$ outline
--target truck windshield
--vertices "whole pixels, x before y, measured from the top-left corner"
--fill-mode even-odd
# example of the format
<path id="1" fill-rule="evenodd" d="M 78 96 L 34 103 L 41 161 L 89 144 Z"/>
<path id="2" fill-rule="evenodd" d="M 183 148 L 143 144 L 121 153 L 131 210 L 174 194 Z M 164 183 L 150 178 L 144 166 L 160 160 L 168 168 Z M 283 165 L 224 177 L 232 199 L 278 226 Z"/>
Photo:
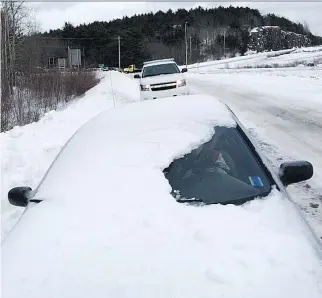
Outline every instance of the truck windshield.
<path id="1" fill-rule="evenodd" d="M 147 66 L 143 68 L 142 78 L 147 77 L 160 75 L 169 74 L 180 73 L 180 71 L 178 67 L 175 63 L 165 63 L 167 64 L 162 64 Z"/>

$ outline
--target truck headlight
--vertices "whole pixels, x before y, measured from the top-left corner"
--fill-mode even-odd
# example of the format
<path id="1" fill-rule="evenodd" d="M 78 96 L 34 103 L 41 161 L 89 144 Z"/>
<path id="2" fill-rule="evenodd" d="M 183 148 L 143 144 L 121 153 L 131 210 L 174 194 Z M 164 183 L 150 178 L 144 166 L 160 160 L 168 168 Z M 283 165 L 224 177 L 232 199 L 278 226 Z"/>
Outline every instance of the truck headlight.
<path id="1" fill-rule="evenodd" d="M 140 85 L 141 89 L 141 91 L 149 91 L 150 89 L 150 85 Z"/>
<path id="2" fill-rule="evenodd" d="M 177 83 L 177 87 L 187 86 L 186 85 L 186 80 L 184 79 L 180 80 L 178 80 Z"/>

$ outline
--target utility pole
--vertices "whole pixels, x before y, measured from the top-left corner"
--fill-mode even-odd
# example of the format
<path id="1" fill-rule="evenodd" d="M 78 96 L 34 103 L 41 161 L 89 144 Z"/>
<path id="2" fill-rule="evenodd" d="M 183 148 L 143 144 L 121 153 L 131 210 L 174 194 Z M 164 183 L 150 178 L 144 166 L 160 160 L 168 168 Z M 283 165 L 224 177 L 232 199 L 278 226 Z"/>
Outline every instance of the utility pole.
<path id="1" fill-rule="evenodd" d="M 119 59 L 119 69 L 121 69 L 121 59 L 120 44 L 120 36 L 118 36 L 118 45 Z"/>
<path id="2" fill-rule="evenodd" d="M 225 52 L 226 48 L 225 45 L 225 41 L 226 29 L 224 32 L 224 57 L 226 57 Z"/>
<path id="3" fill-rule="evenodd" d="M 68 46 L 68 67 L 71 68 L 71 61 L 70 48 L 68 44 Z"/>
<path id="4" fill-rule="evenodd" d="M 85 70 L 85 54 L 84 45 L 83 48 L 83 67 Z"/>
<path id="5" fill-rule="evenodd" d="M 185 54 L 186 58 L 186 67 L 187 69 L 188 57 L 188 52 L 187 37 L 187 26 L 188 22 L 186 20 L 185 25 L 185 52 L 186 56 Z"/>
<path id="6" fill-rule="evenodd" d="M 190 41 L 190 63 L 192 63 L 192 36 L 189 37 Z"/>

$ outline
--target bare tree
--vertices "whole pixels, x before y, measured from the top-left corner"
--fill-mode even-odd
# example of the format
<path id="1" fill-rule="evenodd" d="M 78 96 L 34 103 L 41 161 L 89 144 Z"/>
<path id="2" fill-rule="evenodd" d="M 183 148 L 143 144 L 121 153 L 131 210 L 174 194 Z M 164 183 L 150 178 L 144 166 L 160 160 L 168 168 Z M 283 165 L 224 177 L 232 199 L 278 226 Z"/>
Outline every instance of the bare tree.
<path id="1" fill-rule="evenodd" d="M 42 65 L 42 56 L 65 46 L 59 40 L 48 40 L 33 34 L 37 28 L 33 19 L 31 10 L 25 5 L 24 1 L 16 1 L 10 0 L 1 3 L 1 131 L 5 131 L 17 125 L 23 125 L 37 120 L 46 112 L 52 109 L 56 109 L 58 105 L 66 103 L 75 96 L 81 95 L 98 83 L 95 73 L 86 71 L 68 72 L 63 73 L 58 70 L 45 70 L 36 66 Z"/>
<path id="2" fill-rule="evenodd" d="M 24 23 L 27 17 L 27 12 L 23 1 L 13 1 L 11 0 L 2 2 L 1 9 L 1 26 L 2 30 L 1 55 L 1 71 L 5 73 L 8 81 L 10 93 L 12 94 L 14 85 L 16 84 L 16 71 L 17 73 L 16 64 L 17 51 L 21 43 L 21 38 L 23 33 L 24 27 Z"/>

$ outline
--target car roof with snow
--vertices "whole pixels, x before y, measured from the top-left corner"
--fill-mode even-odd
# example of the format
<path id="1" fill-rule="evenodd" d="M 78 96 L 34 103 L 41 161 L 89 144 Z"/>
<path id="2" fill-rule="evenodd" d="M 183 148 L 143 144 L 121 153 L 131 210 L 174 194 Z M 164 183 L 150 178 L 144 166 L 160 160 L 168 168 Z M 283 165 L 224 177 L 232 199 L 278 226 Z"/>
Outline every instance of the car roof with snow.
<path id="1" fill-rule="evenodd" d="M 214 132 L 214 126 L 219 125 L 232 127 L 236 124 L 227 108 L 211 96 L 192 95 L 130 104 L 101 114 L 82 127 L 66 145 L 36 193 L 35 197 L 44 201 L 28 208 L 22 219 L 3 243 L 3 273 L 2 284 L 4 297 L 16 298 L 73 297 L 185 297 L 247 297 L 251 298 L 292 297 L 320 298 L 322 291 L 322 274 L 317 252 L 311 244 L 308 232 L 289 201 L 276 190 L 266 199 L 252 201 L 242 206 L 226 205 L 212 205 L 204 207 L 194 207 L 177 203 L 170 194 L 171 189 L 162 172 L 171 162 L 209 139 Z"/>

